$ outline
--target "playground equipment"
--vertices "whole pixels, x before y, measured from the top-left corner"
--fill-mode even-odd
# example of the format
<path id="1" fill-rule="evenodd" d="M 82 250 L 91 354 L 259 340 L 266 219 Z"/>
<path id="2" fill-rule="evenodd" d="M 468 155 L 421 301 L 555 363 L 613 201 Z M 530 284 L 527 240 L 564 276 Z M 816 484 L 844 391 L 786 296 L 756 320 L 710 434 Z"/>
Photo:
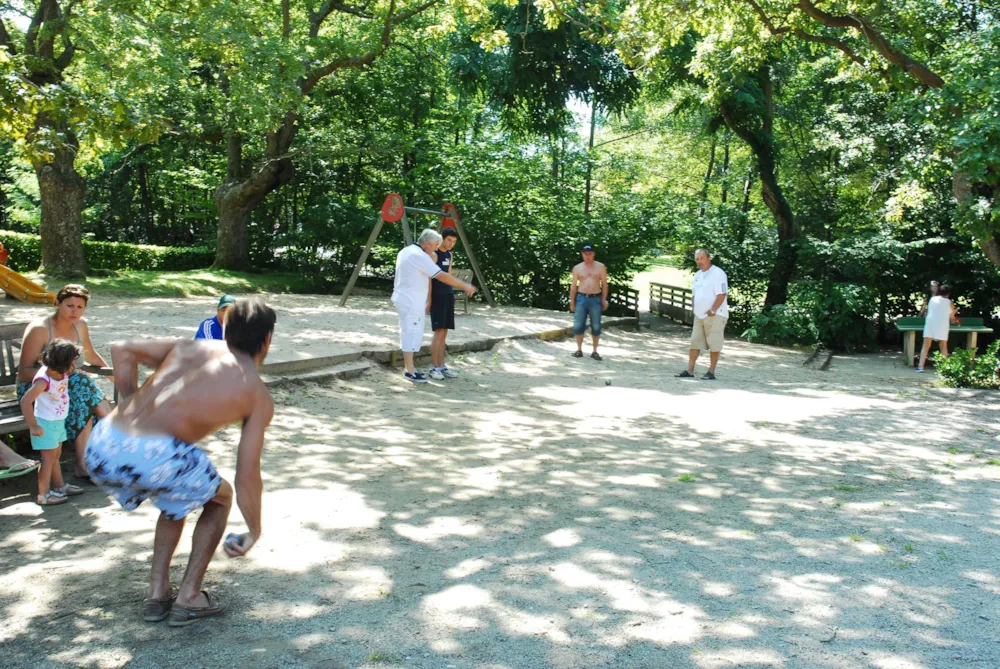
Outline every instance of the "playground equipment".
<path id="1" fill-rule="evenodd" d="M 414 232 L 410 228 L 410 223 L 406 213 L 426 214 L 440 218 L 442 228 L 451 227 L 455 229 L 462 243 L 464 250 L 489 306 L 495 306 L 491 293 L 477 262 L 472 248 L 461 225 L 457 208 L 451 203 L 444 204 L 441 211 L 405 206 L 400 194 L 390 193 L 381 207 L 379 218 L 368 239 L 360 257 L 345 288 L 339 304 L 342 308 L 345 305 L 373 246 L 384 224 L 401 222 L 404 239 L 407 245 L 412 244 Z"/>
<path id="2" fill-rule="evenodd" d="M 54 304 L 56 300 L 56 294 L 45 290 L 45 288 L 3 265 L 0 265 L 0 289 L 8 295 L 24 302 L 40 304 Z"/>

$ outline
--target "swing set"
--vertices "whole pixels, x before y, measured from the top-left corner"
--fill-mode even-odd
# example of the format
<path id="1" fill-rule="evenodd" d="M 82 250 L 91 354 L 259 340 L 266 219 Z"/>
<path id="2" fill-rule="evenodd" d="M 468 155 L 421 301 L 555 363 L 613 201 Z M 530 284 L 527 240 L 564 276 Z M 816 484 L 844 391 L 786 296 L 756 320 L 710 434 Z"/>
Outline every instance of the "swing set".
<path id="1" fill-rule="evenodd" d="M 408 213 L 430 215 L 439 217 L 441 230 L 449 227 L 455 229 L 463 246 L 464 252 L 479 283 L 487 303 L 491 307 L 495 306 L 491 293 L 479 266 L 471 246 L 461 225 L 457 209 L 452 203 L 444 203 L 441 211 L 405 206 L 402 196 L 397 193 L 390 193 L 381 208 L 379 217 L 354 268 L 340 301 L 339 306 L 344 307 L 348 299 L 384 224 L 401 222 L 404 239 L 407 245 L 414 243 L 415 225 L 411 231 Z"/>

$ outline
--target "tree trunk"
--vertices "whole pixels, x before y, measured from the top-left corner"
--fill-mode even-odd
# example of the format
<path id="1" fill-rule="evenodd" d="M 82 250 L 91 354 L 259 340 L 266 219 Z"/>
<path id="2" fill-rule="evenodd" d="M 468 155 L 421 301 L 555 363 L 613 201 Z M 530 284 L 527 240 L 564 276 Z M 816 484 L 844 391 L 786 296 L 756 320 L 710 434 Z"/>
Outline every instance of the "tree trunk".
<path id="1" fill-rule="evenodd" d="M 765 301 L 765 307 L 781 304 L 787 302 L 788 286 L 797 266 L 798 254 L 798 232 L 791 208 L 782 191 L 776 177 L 772 155 L 765 160 L 757 159 L 760 170 L 763 201 L 771 212 L 777 226 L 778 234 L 778 252 L 769 280 Z"/>
<path id="2" fill-rule="evenodd" d="M 244 176 L 242 149 L 242 137 L 236 132 L 229 133 L 227 140 L 227 180 L 214 192 L 219 218 L 216 256 L 213 269 L 245 270 L 250 268 L 248 226 L 253 211 L 267 195 L 293 179 L 295 170 L 291 160 L 286 154 L 296 133 L 295 114 L 289 113 L 280 129 L 268 134 L 265 155 L 261 165 L 249 174 Z"/>
<path id="3" fill-rule="evenodd" d="M 762 199 L 770 211 L 776 224 L 778 235 L 778 246 L 776 259 L 770 275 L 765 300 L 765 308 L 787 302 L 788 286 L 797 268 L 799 228 L 778 181 L 774 147 L 773 125 L 774 103 L 769 68 L 765 64 L 757 71 L 757 83 L 764 98 L 763 110 L 760 119 L 747 117 L 745 109 L 731 105 L 725 100 L 719 107 L 726 123 L 733 132 L 747 143 L 754 155 L 761 182 Z"/>
<path id="4" fill-rule="evenodd" d="M 40 229 L 42 253 L 42 262 L 39 270 L 49 275 L 81 278 L 86 275 L 87 266 L 82 244 L 82 230 L 81 223 L 86 187 L 84 179 L 75 169 L 74 163 L 78 147 L 78 139 L 66 126 L 41 115 L 36 120 L 35 132 L 41 131 L 59 136 L 62 142 L 47 158 L 37 158 L 32 161 L 39 187 L 41 203 L 41 220 Z"/>
<path id="5" fill-rule="evenodd" d="M 593 155 L 596 121 L 596 103 L 592 101 L 592 110 L 590 122 L 588 151 L 586 176 L 584 212 L 585 216 L 589 215 L 590 209 L 593 160 Z"/>
<path id="6" fill-rule="evenodd" d="M 148 182 L 147 165 L 143 161 L 138 167 L 138 173 L 140 192 L 140 216 L 145 236 L 146 242 L 151 244 L 155 243 L 154 239 L 153 220 L 153 206 Z"/>
<path id="7" fill-rule="evenodd" d="M 752 190 L 755 172 L 754 167 L 751 165 L 748 169 L 743 189 L 743 202 L 741 210 L 744 214 L 749 212 L 750 208 L 750 198 Z"/>
<path id="8" fill-rule="evenodd" d="M 709 187 L 715 164 L 717 139 L 713 133 L 710 152 L 710 158 L 703 182 L 703 187 L 700 196 L 701 203 L 700 210 L 700 217 L 704 217 L 705 213 Z"/>
<path id="9" fill-rule="evenodd" d="M 730 157 L 730 136 L 727 131 L 724 137 L 724 148 L 722 174 L 722 182 L 721 203 L 725 204 L 728 199 L 728 193 L 730 185 L 729 175 Z"/>

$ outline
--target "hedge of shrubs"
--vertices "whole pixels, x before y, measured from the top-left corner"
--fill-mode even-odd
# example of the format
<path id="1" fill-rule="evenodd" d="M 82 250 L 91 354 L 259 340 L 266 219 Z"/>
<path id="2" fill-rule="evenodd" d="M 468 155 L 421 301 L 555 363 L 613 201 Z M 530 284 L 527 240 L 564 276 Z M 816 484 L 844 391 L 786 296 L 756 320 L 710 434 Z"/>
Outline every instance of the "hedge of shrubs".
<path id="1" fill-rule="evenodd" d="M 104 242 L 83 240 L 83 248 L 91 270 L 150 270 L 175 271 L 206 268 L 214 262 L 214 250 L 206 247 L 195 247 L 185 248 L 130 244 L 119 242 Z M 0 241 L 9 253 L 8 266 L 18 272 L 37 270 L 41 261 L 41 239 L 39 235 L 4 231 L 0 231 Z"/>

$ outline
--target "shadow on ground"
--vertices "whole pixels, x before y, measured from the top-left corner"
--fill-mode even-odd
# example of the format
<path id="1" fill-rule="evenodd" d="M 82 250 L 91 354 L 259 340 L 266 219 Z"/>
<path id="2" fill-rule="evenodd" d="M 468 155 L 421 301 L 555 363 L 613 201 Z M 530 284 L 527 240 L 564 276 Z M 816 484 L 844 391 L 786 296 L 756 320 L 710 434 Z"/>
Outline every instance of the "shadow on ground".
<path id="1" fill-rule="evenodd" d="M 683 331 L 669 328 L 651 333 L 609 332 L 603 343 L 604 363 L 569 358 L 572 343 L 512 342 L 455 361 L 463 376 L 453 381 L 414 388 L 386 369 L 330 386 L 310 385 L 277 394 L 278 409 L 265 456 L 265 536 L 247 560 L 215 559 L 206 584 L 229 600 L 233 609 L 220 619 L 179 630 L 138 621 L 156 516 L 149 509 L 126 515 L 96 491 L 44 512 L 32 504 L 30 481 L 0 487 L 0 631 L 5 667 L 82 666 L 242 666 L 573 667 L 933 667 L 1000 666 L 1000 650 L 990 630 L 998 618 L 1000 527 L 997 407 L 993 395 L 961 396 L 929 388 L 882 356 L 837 360 L 829 374 L 802 367 L 802 353 L 736 343 L 727 349 L 717 383 L 673 379 L 687 357 Z M 205 446 L 231 476 L 237 432 L 230 428 Z"/>

